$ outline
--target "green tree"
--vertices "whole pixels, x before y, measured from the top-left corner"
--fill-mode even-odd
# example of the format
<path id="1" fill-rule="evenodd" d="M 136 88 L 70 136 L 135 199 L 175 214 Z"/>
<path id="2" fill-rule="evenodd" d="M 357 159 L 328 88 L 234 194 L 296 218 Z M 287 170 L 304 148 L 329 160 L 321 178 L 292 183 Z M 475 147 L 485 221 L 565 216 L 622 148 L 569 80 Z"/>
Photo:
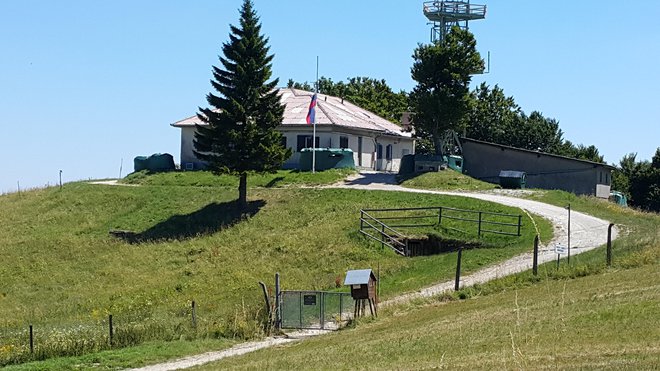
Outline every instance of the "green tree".
<path id="1" fill-rule="evenodd" d="M 512 145 L 509 140 L 510 136 L 509 129 L 516 126 L 521 117 L 522 113 L 521 109 L 515 102 L 514 97 L 507 97 L 499 86 L 495 85 L 491 90 L 487 84 L 483 83 L 471 93 L 471 103 L 465 121 L 466 130 L 465 135 L 470 138 L 507 145 Z"/>
<path id="2" fill-rule="evenodd" d="M 640 164 L 636 162 L 637 153 L 629 153 L 622 158 L 619 163 L 612 175 L 612 188 L 625 194 L 628 199 L 632 200 L 630 193 L 630 179 L 638 168 Z"/>
<path id="3" fill-rule="evenodd" d="M 418 83 L 410 94 L 410 106 L 415 113 L 414 124 L 416 136 L 420 138 L 430 138 L 433 143 L 435 154 L 441 154 L 441 139 L 445 131 L 449 129 L 462 133 L 463 122 L 470 105 L 469 84 L 473 73 L 483 70 L 484 63 L 476 49 L 476 40 L 470 32 L 454 26 L 442 41 L 436 44 L 418 46 L 413 55 L 414 62 L 411 71 L 412 78 Z"/>
<path id="4" fill-rule="evenodd" d="M 197 125 L 194 143 L 195 155 L 208 163 L 208 167 L 216 174 L 231 174 L 239 176 L 239 192 L 238 205 L 243 208 L 247 206 L 247 172 L 272 172 L 280 168 L 284 161 L 291 155 L 291 151 L 281 146 L 281 134 L 274 129 L 282 122 L 284 109 L 276 89 L 278 78 L 268 82 L 272 74 L 271 70 L 273 55 L 269 55 L 268 39 L 261 34 L 261 26 L 251 0 L 244 0 L 240 13 L 240 27 L 230 25 L 229 41 L 223 44 L 222 49 L 223 56 L 219 57 L 222 67 L 213 67 L 212 87 L 220 94 L 207 94 L 207 101 L 212 108 L 199 108 L 198 118 L 208 126 Z"/>

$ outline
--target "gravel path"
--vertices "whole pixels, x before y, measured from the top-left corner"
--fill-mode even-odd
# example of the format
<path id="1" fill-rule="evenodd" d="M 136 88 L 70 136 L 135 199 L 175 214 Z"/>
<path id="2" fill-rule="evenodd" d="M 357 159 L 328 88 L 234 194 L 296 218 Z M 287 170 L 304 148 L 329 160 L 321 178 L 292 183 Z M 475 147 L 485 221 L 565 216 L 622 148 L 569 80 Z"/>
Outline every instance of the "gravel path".
<path id="1" fill-rule="evenodd" d="M 548 219 L 554 226 L 554 238 L 550 241 L 542 241 L 538 255 L 539 264 L 557 259 L 553 247 L 558 243 L 567 244 L 568 211 L 563 208 L 539 202 L 493 193 L 470 193 L 435 191 L 406 188 L 396 185 L 394 174 L 374 173 L 365 172 L 351 177 L 344 181 L 324 188 L 343 188 L 408 192 L 469 197 L 498 203 L 519 208 Z M 166 371 L 191 367 L 277 345 L 303 340 L 308 337 L 321 335 L 329 331 L 315 330 L 317 331 L 300 331 L 288 334 L 284 337 L 273 337 L 260 341 L 243 343 L 226 350 L 187 357 L 170 362 L 149 366 L 133 370 L 150 371 Z M 595 248 L 606 243 L 609 222 L 580 212 L 571 211 L 571 255 L 575 255 Z M 461 286 L 468 286 L 531 269 L 532 263 L 532 253 L 525 253 L 493 266 L 481 270 L 461 278 Z M 454 289 L 454 280 L 434 285 L 418 291 L 399 296 L 381 304 L 386 305 L 405 302 L 416 298 L 433 296 Z M 617 237 L 619 231 L 614 227 L 612 233 L 613 239 Z"/>

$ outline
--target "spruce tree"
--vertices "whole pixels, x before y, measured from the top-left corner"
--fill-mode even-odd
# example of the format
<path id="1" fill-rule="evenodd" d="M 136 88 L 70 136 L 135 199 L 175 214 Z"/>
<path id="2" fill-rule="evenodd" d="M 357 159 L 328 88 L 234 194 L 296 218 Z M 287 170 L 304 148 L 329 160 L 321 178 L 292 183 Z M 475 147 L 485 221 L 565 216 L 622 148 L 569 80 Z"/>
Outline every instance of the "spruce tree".
<path id="1" fill-rule="evenodd" d="M 208 125 L 197 125 L 194 142 L 194 153 L 200 159 L 207 162 L 208 168 L 216 174 L 229 174 L 239 176 L 239 206 L 243 208 L 247 207 L 247 172 L 275 172 L 291 154 L 290 150 L 283 147 L 281 143 L 281 134 L 275 128 L 282 123 L 284 110 L 277 89 L 278 79 L 270 80 L 273 55 L 269 54 L 268 39 L 260 33 L 261 26 L 251 0 L 244 0 L 240 13 L 240 23 L 238 27 L 230 25 L 229 41 L 223 44 L 222 49 L 223 56 L 219 57 L 221 67 L 212 66 L 213 78 L 210 83 L 219 94 L 208 93 L 207 102 L 213 108 L 199 108 L 198 118 Z"/>

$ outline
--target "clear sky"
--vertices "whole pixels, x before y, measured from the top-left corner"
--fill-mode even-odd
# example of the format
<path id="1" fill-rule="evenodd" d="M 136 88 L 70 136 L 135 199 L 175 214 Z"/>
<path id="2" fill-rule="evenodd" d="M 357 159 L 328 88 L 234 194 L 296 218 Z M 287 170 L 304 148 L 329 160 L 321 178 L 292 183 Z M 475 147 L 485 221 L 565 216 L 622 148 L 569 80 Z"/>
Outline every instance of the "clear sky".
<path id="1" fill-rule="evenodd" d="M 179 131 L 168 124 L 194 114 L 199 106 L 206 106 L 205 95 L 210 91 L 211 65 L 217 65 L 221 44 L 228 39 L 229 23 L 237 24 L 240 0 L 207 0 L 185 1 L 164 0 L 62 1 L 9 0 L 0 2 L 0 152 L 4 164 L 0 173 L 0 192 L 16 191 L 18 181 L 22 188 L 56 184 L 61 169 L 64 181 L 118 177 L 123 158 L 123 176 L 132 170 L 134 156 L 168 152 L 179 158 Z M 470 23 L 481 53 L 491 52 L 491 73 L 474 77 L 474 83 L 499 84 L 527 113 L 537 110 L 558 120 L 566 138 L 576 143 L 595 144 L 609 163 L 617 163 L 625 153 L 638 152 L 638 159 L 649 159 L 660 144 L 658 89 L 660 82 L 660 1 L 642 0 L 632 2 L 583 0 L 579 1 L 473 0 L 488 6 L 486 19 Z M 320 74 L 336 81 L 359 75 L 384 79 L 395 89 L 410 90 L 415 85 L 410 77 L 411 55 L 417 44 L 429 42 L 430 29 L 422 12 L 422 1 L 400 0 L 336 0 L 330 1 L 254 0 L 274 57 L 274 74 L 284 86 L 287 80 L 314 81 L 317 55 L 320 59 Z"/>

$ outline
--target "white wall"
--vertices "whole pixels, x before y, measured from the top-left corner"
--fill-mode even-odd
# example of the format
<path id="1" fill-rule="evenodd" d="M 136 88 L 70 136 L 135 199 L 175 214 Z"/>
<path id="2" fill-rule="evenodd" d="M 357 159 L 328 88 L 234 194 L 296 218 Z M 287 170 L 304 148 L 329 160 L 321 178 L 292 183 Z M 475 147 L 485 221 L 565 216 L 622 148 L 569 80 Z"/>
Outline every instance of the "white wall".
<path id="1" fill-rule="evenodd" d="M 354 152 L 354 164 L 361 169 L 368 169 L 398 172 L 403 149 L 407 149 L 410 154 L 414 153 L 414 143 L 412 139 L 407 138 L 380 136 L 376 139 L 383 147 L 381 161 L 375 161 L 376 147 L 373 134 L 360 135 L 353 133 L 334 132 L 326 128 L 322 129 L 317 127 L 317 134 L 320 148 L 339 148 L 341 136 L 348 137 L 348 148 Z M 292 156 L 284 163 L 284 168 L 297 168 L 300 155 L 297 151 L 297 135 L 312 135 L 311 127 L 309 130 L 295 130 L 287 129 L 282 132 L 286 140 L 287 147 L 292 149 Z M 192 162 L 196 163 L 200 161 L 194 155 L 193 151 L 194 127 L 181 127 L 181 164 Z M 360 167 L 358 148 L 358 139 L 362 135 L 362 162 Z M 386 146 L 392 144 L 392 160 L 386 160 Z"/>

